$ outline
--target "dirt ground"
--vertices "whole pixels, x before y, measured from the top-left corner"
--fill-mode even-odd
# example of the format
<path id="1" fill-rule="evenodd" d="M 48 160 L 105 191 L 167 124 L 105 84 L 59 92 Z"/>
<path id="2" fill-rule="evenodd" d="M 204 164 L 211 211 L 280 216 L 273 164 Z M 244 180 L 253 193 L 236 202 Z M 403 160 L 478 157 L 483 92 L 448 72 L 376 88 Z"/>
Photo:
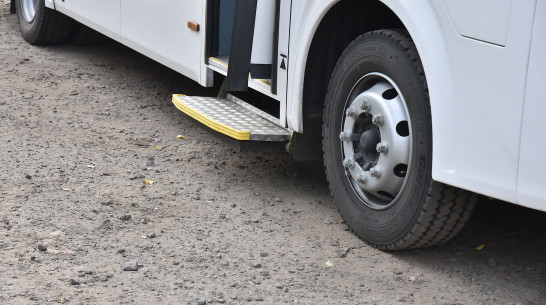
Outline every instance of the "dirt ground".
<path id="1" fill-rule="evenodd" d="M 288 155 L 237 153 L 202 129 L 183 118 L 171 103 L 171 93 L 214 95 L 186 78 L 116 43 L 90 47 L 69 45 L 42 47 L 29 46 L 20 36 L 16 17 L 9 14 L 9 0 L 0 0 L 0 157 L 0 304 L 441 304 L 546 304 L 546 214 L 482 197 L 470 222 L 454 240 L 435 248 L 393 253 L 381 252 L 368 246 L 351 233 L 341 219 L 331 198 L 321 163 L 294 163 Z"/>

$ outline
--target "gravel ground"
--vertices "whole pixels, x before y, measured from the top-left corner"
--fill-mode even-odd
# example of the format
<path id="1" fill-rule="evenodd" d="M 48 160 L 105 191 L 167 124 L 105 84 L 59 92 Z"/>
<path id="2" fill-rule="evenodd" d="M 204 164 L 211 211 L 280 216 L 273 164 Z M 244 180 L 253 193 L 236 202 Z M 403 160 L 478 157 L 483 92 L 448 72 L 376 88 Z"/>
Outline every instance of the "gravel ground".
<path id="1" fill-rule="evenodd" d="M 2 164 L 0 178 L 0 304 L 378 304 L 546 304 L 546 214 L 481 197 L 475 213 L 458 237 L 445 245 L 429 249 L 390 253 L 378 251 L 366 245 L 348 230 L 331 199 L 321 163 L 294 163 L 288 155 L 237 153 L 202 129 L 183 118 L 170 102 L 171 93 L 215 95 L 186 78 L 116 43 L 90 47 L 68 45 L 44 47 L 29 46 L 20 36 L 15 15 L 9 15 L 9 0 L 0 0 L 0 127 Z"/>

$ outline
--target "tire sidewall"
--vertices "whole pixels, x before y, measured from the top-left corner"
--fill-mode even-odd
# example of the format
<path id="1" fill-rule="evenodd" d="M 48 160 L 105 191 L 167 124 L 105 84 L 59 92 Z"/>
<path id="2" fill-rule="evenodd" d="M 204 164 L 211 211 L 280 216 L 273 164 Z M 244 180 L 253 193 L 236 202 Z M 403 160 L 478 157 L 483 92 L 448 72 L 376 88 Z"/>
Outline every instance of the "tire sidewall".
<path id="1" fill-rule="evenodd" d="M 21 0 L 16 0 L 15 2 L 18 19 L 21 32 L 23 36 L 28 42 L 32 43 L 36 41 L 38 37 L 41 25 L 42 25 L 44 16 L 45 4 L 43 0 L 38 1 L 38 4 L 36 8 L 36 12 L 34 17 L 31 22 L 27 22 L 23 15 Z"/>
<path id="2" fill-rule="evenodd" d="M 340 212 L 350 227 L 365 240 L 380 247 L 384 245 L 392 245 L 405 236 L 416 222 L 425 202 L 431 183 L 432 139 L 430 109 L 424 76 L 420 75 L 413 62 L 393 39 L 371 32 L 360 37 L 342 54 L 329 85 L 324 118 L 324 140 L 325 162 L 332 192 Z M 412 157 L 409 167 L 405 185 L 391 206 L 383 210 L 376 210 L 368 207 L 354 191 L 342 165 L 343 158 L 339 136 L 347 98 L 353 87 L 363 76 L 372 72 L 383 73 L 392 79 L 400 90 L 405 100 L 410 115 L 412 139 Z"/>

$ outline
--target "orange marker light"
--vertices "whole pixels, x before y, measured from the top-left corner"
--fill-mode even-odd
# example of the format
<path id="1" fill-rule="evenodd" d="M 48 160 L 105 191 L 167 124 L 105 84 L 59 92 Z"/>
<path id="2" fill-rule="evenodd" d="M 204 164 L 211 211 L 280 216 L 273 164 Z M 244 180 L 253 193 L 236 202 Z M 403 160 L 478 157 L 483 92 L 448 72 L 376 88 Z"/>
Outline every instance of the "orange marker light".
<path id="1" fill-rule="evenodd" d="M 199 32 L 199 24 L 196 23 L 192 21 L 188 21 L 187 25 L 189 29 L 190 29 L 196 32 Z"/>

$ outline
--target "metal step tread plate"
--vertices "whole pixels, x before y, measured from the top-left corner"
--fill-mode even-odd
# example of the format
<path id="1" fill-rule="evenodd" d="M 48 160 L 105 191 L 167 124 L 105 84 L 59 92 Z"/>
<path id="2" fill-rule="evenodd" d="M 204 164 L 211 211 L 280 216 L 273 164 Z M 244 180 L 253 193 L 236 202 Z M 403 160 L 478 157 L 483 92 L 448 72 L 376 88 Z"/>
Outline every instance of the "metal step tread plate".
<path id="1" fill-rule="evenodd" d="M 227 98 L 201 97 L 180 95 L 176 94 L 173 97 L 173 104 L 182 112 L 203 124 L 214 130 L 237 140 L 246 141 L 284 142 L 290 140 L 291 135 L 290 131 L 276 124 L 271 121 L 271 116 L 265 113 L 260 115 L 262 111 L 248 104 L 243 106 L 240 101 L 233 97 Z"/>

